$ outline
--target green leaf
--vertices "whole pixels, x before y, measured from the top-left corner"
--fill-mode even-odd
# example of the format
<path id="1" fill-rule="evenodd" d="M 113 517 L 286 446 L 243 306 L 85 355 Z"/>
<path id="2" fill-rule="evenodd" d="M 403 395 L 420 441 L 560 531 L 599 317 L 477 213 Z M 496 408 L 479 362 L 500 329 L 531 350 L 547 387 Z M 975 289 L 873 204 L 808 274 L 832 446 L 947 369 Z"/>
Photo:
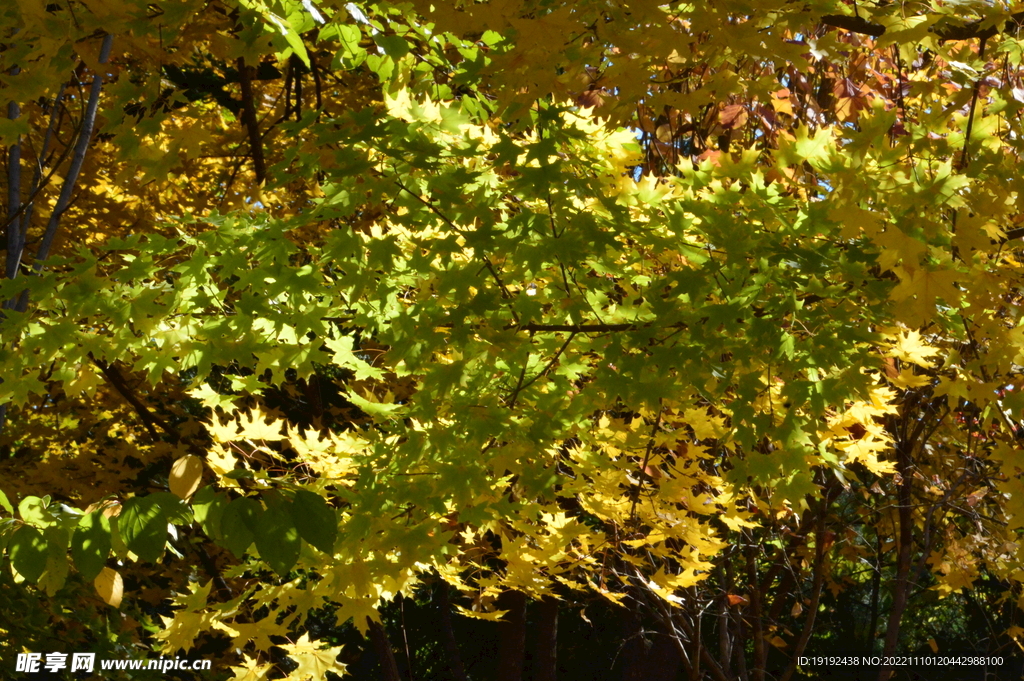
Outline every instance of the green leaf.
<path id="1" fill-rule="evenodd" d="M 0 553 L 2 553 L 7 547 L 13 534 L 16 530 L 18 525 L 14 519 L 4 519 L 0 521 Z"/>
<path id="2" fill-rule="evenodd" d="M 126 547 L 144 560 L 155 562 L 161 557 L 166 541 L 168 520 L 154 495 L 143 496 L 127 500 L 118 519 L 118 526 Z"/>
<path id="3" fill-rule="evenodd" d="M 273 505 L 263 515 L 255 539 L 256 545 L 261 557 L 274 571 L 283 577 L 294 566 L 298 558 L 301 545 L 299 533 L 287 508 L 281 505 Z"/>
<path id="4" fill-rule="evenodd" d="M 35 583 L 42 574 L 46 567 L 48 554 L 48 545 L 41 532 L 33 526 L 24 525 L 16 531 L 11 539 L 8 551 L 14 568 L 30 583 Z"/>
<path id="5" fill-rule="evenodd" d="M 194 494 L 192 501 L 192 507 L 195 519 L 208 537 L 219 543 L 223 538 L 221 526 L 223 516 L 230 500 L 224 495 L 219 493 L 211 486 L 205 486 Z"/>
<path id="6" fill-rule="evenodd" d="M 255 529 L 262 513 L 260 506 L 251 499 L 243 497 L 231 501 L 225 508 L 221 521 L 222 544 L 237 557 L 241 558 L 246 550 L 253 542 Z"/>
<path id="7" fill-rule="evenodd" d="M 149 495 L 159 507 L 167 522 L 177 525 L 187 525 L 193 523 L 193 517 L 192 512 L 186 503 L 178 496 L 170 492 L 157 492 Z"/>
<path id="8" fill-rule="evenodd" d="M 44 539 L 47 545 L 47 558 L 44 571 L 38 581 L 38 585 L 49 597 L 55 595 L 65 584 L 70 567 L 67 552 L 71 538 L 70 532 L 62 527 L 50 526 L 43 531 Z"/>
<path id="9" fill-rule="evenodd" d="M 0 504 L 12 517 L 14 514 L 14 510 L 8 498 L 4 492 L 0 489 Z"/>
<path id="10" fill-rule="evenodd" d="M 109 520 L 104 514 L 102 510 L 97 510 L 83 517 L 73 535 L 71 545 L 72 556 L 77 570 L 87 582 L 95 579 L 103 568 L 111 548 L 111 529 Z"/>
<path id="11" fill-rule="evenodd" d="M 306 490 L 298 490 L 291 506 L 291 515 L 299 534 L 306 542 L 329 555 L 333 554 L 334 546 L 337 536 L 337 518 L 333 509 L 329 506 L 324 498 Z"/>
<path id="12" fill-rule="evenodd" d="M 35 496 L 28 496 L 21 501 L 18 508 L 20 517 L 27 523 L 41 527 L 45 527 L 53 523 L 53 516 L 47 509 L 49 497 L 42 499 Z"/>
<path id="13" fill-rule="evenodd" d="M 404 39 L 395 35 L 388 36 L 378 35 L 373 39 L 384 51 L 389 56 L 396 60 L 399 59 L 409 53 L 410 49 L 408 42 Z"/>

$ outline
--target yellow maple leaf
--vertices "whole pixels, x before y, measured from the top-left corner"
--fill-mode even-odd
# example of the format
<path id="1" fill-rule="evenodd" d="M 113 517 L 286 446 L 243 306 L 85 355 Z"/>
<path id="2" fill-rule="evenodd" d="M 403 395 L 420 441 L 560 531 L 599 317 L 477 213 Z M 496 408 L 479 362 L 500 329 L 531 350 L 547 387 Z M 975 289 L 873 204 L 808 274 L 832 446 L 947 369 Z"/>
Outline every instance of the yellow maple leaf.
<path id="1" fill-rule="evenodd" d="M 932 368 L 936 365 L 927 358 L 939 354 L 938 350 L 924 343 L 919 332 L 915 331 L 909 331 L 905 334 L 898 336 L 896 343 L 891 352 L 892 356 L 901 360 L 915 364 L 924 368 Z"/>
<path id="2" fill-rule="evenodd" d="M 179 650 L 190 650 L 199 634 L 209 629 L 215 623 L 216 613 L 203 613 L 180 610 L 175 613 L 174 618 L 162 617 L 164 628 L 156 635 L 157 639 L 163 641 L 162 651 L 167 654 L 172 654 Z"/>
<path id="3" fill-rule="evenodd" d="M 229 667 L 234 673 L 233 679 L 237 681 L 262 681 L 274 666 L 269 663 L 261 663 L 256 659 L 243 654 L 243 665 Z"/>
<path id="4" fill-rule="evenodd" d="M 684 420 L 693 430 L 697 440 L 714 439 L 721 437 L 725 432 L 725 419 L 720 417 L 714 417 L 708 416 L 705 409 L 700 408 L 686 409 L 684 415 Z"/>
<path id="5" fill-rule="evenodd" d="M 219 447 L 208 452 L 206 457 L 207 463 L 212 471 L 217 475 L 219 484 L 223 487 L 235 488 L 239 487 L 237 481 L 232 478 L 224 477 L 230 472 L 234 470 L 237 464 L 237 460 L 232 453 L 223 447 Z"/>
<path id="6" fill-rule="evenodd" d="M 492 621 L 501 621 L 504 615 L 510 611 L 504 610 L 496 610 L 488 612 L 480 611 L 473 611 L 456 604 L 456 609 L 463 615 L 471 618 Z"/>
<path id="7" fill-rule="evenodd" d="M 934 315 L 936 299 L 942 299 L 947 305 L 956 306 L 960 303 L 961 292 L 954 284 L 960 276 L 957 272 L 948 270 L 929 270 L 922 268 L 914 271 L 911 276 L 901 276 L 901 282 L 891 292 L 891 299 L 898 304 L 897 313 L 910 327 L 921 327 Z"/>
<path id="8" fill-rule="evenodd" d="M 899 374 L 891 379 L 891 383 L 898 388 L 905 389 L 924 386 L 930 384 L 932 379 L 927 376 L 918 375 L 914 374 L 912 369 L 908 368 L 904 368 Z"/>
<path id="9" fill-rule="evenodd" d="M 199 387 L 189 391 L 188 394 L 200 400 L 204 407 L 209 407 L 215 411 L 219 408 L 228 411 L 234 409 L 234 404 L 235 396 L 229 395 L 223 395 L 217 392 L 207 384 L 204 383 Z"/>
<path id="10" fill-rule="evenodd" d="M 346 665 L 337 661 L 337 657 L 341 650 L 341 646 L 323 648 L 319 648 L 316 643 L 310 642 L 308 633 L 304 634 L 295 644 L 283 644 L 279 646 L 299 665 L 285 678 L 296 681 L 306 681 L 310 679 L 317 681 L 325 678 L 328 671 L 341 675 L 345 673 Z"/>

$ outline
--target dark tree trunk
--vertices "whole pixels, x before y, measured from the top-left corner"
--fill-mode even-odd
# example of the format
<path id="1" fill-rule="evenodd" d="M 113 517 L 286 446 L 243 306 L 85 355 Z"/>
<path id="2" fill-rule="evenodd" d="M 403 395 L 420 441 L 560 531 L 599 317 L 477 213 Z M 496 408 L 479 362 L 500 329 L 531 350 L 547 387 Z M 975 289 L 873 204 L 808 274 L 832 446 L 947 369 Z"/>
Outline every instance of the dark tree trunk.
<path id="1" fill-rule="evenodd" d="M 500 625 L 500 637 L 498 651 L 498 667 L 495 677 L 496 681 L 522 681 L 525 662 L 526 628 L 526 608 L 527 598 L 524 593 L 516 591 L 509 591 L 500 596 L 498 605 L 499 609 L 508 611 L 504 620 Z"/>
<path id="2" fill-rule="evenodd" d="M 912 476 L 909 447 L 905 442 L 899 442 L 896 447 L 897 455 L 897 471 L 901 478 L 898 487 L 898 509 L 899 535 L 896 579 L 894 584 L 893 599 L 888 618 L 883 658 L 887 659 L 894 655 L 897 647 L 902 617 L 907 605 L 910 587 L 909 579 L 912 560 L 913 525 L 912 508 L 912 490 L 911 486 Z M 879 681 L 887 681 L 892 671 L 892 666 L 882 664 L 878 677 Z"/>
<path id="3" fill-rule="evenodd" d="M 557 629 L 559 609 L 559 604 L 556 599 L 549 597 L 542 600 L 539 607 L 539 620 L 537 630 L 537 648 L 534 681 L 557 681 Z"/>
<path id="4" fill-rule="evenodd" d="M 442 641 L 446 651 L 450 675 L 453 681 L 467 681 L 466 671 L 460 654 L 451 619 L 451 604 L 448 590 L 450 586 L 441 579 L 438 586 L 440 595 L 439 601 L 441 632 Z"/>
<path id="5" fill-rule="evenodd" d="M 394 654 L 388 637 L 382 625 L 367 618 L 370 638 L 380 665 L 382 681 L 402 681 Z"/>

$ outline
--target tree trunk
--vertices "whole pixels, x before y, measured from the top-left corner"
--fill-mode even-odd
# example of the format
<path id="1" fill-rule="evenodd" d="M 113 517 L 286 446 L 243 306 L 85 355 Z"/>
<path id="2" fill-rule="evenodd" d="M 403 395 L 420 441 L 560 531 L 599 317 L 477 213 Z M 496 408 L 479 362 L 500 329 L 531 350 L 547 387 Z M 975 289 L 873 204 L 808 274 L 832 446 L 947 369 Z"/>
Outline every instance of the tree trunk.
<path id="1" fill-rule="evenodd" d="M 380 678 L 384 681 L 402 681 L 394 654 L 386 632 L 381 624 L 372 620 L 368 616 L 369 633 L 381 670 Z"/>
<path id="2" fill-rule="evenodd" d="M 522 681 L 525 662 L 526 628 L 526 608 L 527 598 L 524 593 L 516 591 L 507 591 L 499 599 L 499 609 L 508 611 L 504 621 L 500 623 L 500 637 L 498 651 L 498 667 L 495 677 L 496 681 Z"/>
<path id="3" fill-rule="evenodd" d="M 897 571 L 894 587 L 893 600 L 888 619 L 885 643 L 883 651 L 883 659 L 888 659 L 896 652 L 902 616 L 906 608 L 910 588 L 909 577 L 912 559 L 913 520 L 912 515 L 912 492 L 911 487 L 912 475 L 908 445 L 902 442 L 897 444 L 897 471 L 901 478 L 898 488 L 899 551 L 897 561 Z M 878 675 L 879 681 L 887 681 L 892 671 L 892 666 L 883 664 Z"/>
<path id="4" fill-rule="evenodd" d="M 537 644 L 537 650 L 535 666 L 534 681 L 557 681 L 557 629 L 559 609 L 559 603 L 555 598 L 547 597 L 540 602 Z"/>
<path id="5" fill-rule="evenodd" d="M 448 659 L 449 673 L 453 681 L 467 681 L 466 671 L 460 654 L 451 619 L 451 604 L 448 591 L 449 587 L 443 580 L 439 580 L 440 599 L 439 599 L 441 635 Z"/>

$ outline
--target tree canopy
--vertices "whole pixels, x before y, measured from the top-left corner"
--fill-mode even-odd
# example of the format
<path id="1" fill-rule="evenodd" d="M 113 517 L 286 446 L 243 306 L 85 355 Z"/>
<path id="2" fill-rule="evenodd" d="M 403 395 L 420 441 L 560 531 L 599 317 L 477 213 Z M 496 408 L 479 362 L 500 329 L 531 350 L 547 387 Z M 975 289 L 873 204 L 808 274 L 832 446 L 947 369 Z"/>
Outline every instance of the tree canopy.
<path id="1" fill-rule="evenodd" d="M 341 3 L 335 0 L 20 0 L 0 6 L 0 140 L 6 151 L 0 368 L 0 660 L 24 651 L 96 651 L 102 657 L 201 655 L 216 661 L 199 679 L 433 678 L 511 681 L 589 678 L 754 680 L 820 677 L 798 658 L 835 651 L 880 655 L 956 652 L 1010 659 L 1024 649 L 1024 470 L 1023 180 L 1024 6 L 998 0 L 861 3 L 851 0 L 680 3 L 526 0 Z M 904 673 L 882 663 L 869 677 Z"/>

